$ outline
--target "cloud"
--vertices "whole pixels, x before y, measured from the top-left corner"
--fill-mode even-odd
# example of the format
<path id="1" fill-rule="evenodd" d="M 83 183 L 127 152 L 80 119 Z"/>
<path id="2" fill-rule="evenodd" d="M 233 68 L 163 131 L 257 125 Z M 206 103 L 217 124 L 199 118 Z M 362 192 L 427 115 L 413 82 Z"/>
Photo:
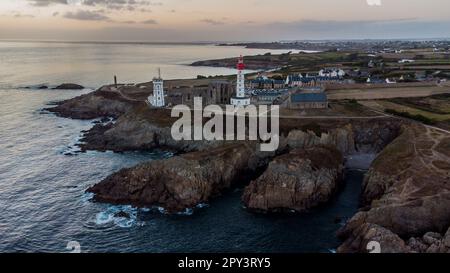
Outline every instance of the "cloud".
<path id="1" fill-rule="evenodd" d="M 77 20 L 94 21 L 110 21 L 110 18 L 97 12 L 90 11 L 86 10 L 79 10 L 75 12 L 69 12 L 65 13 L 63 17 L 65 18 Z"/>
<path id="2" fill-rule="evenodd" d="M 28 3 L 29 1 L 31 5 L 41 7 L 49 6 L 55 4 L 68 4 L 68 1 L 66 0 L 28 0 Z"/>
<path id="3" fill-rule="evenodd" d="M 136 24 L 136 21 L 130 20 L 128 21 L 123 21 L 119 23 L 126 24 Z"/>
<path id="4" fill-rule="evenodd" d="M 222 25 L 226 24 L 224 22 L 211 19 L 204 19 L 202 20 L 201 21 L 201 22 L 206 23 L 212 25 Z"/>
<path id="5" fill-rule="evenodd" d="M 149 19 L 144 21 L 140 22 L 143 24 L 157 24 L 159 23 L 155 20 L 153 19 Z"/>
<path id="6" fill-rule="evenodd" d="M 382 4 L 381 0 L 366 0 L 367 4 L 370 6 L 381 6 Z"/>
<path id="7" fill-rule="evenodd" d="M 27 0 L 32 6 L 45 7 L 58 4 L 68 5 L 72 5 L 91 7 L 104 8 L 110 10 L 124 10 L 133 11 L 137 9 L 145 9 L 150 6 L 161 6 L 164 4 L 161 2 L 157 2 L 146 0 Z"/>
<path id="8" fill-rule="evenodd" d="M 145 0 L 80 0 L 81 4 L 82 5 L 94 7 L 100 7 L 105 8 L 111 10 L 123 10 L 134 11 L 138 9 L 145 10 L 147 10 L 146 7 L 153 6 L 159 6 L 164 5 L 160 2 L 156 2 Z"/>
<path id="9" fill-rule="evenodd" d="M 36 17 L 34 15 L 26 14 L 17 13 L 13 15 L 15 18 L 32 18 Z"/>

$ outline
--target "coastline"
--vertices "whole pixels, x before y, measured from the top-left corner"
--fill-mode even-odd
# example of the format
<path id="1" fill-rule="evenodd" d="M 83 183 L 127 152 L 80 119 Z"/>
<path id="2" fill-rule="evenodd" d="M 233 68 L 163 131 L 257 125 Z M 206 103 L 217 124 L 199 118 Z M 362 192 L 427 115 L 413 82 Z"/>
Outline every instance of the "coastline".
<path id="1" fill-rule="evenodd" d="M 241 161 L 241 159 L 236 158 L 223 161 L 220 158 L 214 151 L 221 150 L 222 144 L 218 143 L 215 144 L 216 148 L 211 149 L 209 143 L 179 143 L 171 142 L 169 136 L 162 138 L 161 130 L 170 123 L 160 122 L 162 121 L 154 118 L 155 110 L 149 109 L 146 105 L 136 106 L 128 104 L 130 102 L 120 102 L 121 98 L 105 96 L 100 89 L 92 93 L 69 101 L 56 106 L 56 108 L 69 105 L 69 112 L 60 112 L 63 116 L 75 118 L 91 118 L 95 116 L 100 117 L 106 115 L 110 117 L 115 115 L 118 119 L 113 124 L 103 125 L 99 124 L 89 131 L 92 137 L 102 139 L 102 145 L 107 145 L 104 147 L 109 147 L 116 151 L 137 150 L 146 150 L 155 148 L 168 147 L 177 150 L 180 155 L 170 159 L 161 162 L 157 161 L 153 161 L 149 164 L 145 163 L 137 167 L 114 174 L 93 188 L 88 190 L 98 194 L 101 192 L 103 197 L 98 197 L 96 201 L 103 201 L 112 202 L 118 204 L 131 204 L 136 205 L 141 204 L 147 206 L 154 205 L 162 207 L 169 212 L 179 212 L 194 207 L 199 204 L 207 202 L 213 197 L 220 193 L 222 187 L 229 188 L 232 182 L 230 181 L 237 179 L 242 176 L 244 172 L 233 174 L 225 184 L 221 178 L 216 182 L 210 179 L 213 177 L 222 177 L 218 174 L 223 175 L 224 173 L 220 172 L 216 174 L 206 175 L 204 182 L 198 183 L 200 182 L 195 182 L 198 185 L 205 184 L 199 190 L 203 187 L 210 188 L 211 192 L 207 194 L 203 193 L 200 194 L 201 198 L 188 201 L 185 205 L 181 205 L 180 201 L 172 201 L 171 205 L 165 204 L 159 198 L 165 195 L 161 194 L 154 195 L 156 199 L 150 199 L 155 201 L 130 201 L 134 199 L 126 200 L 132 196 L 125 195 L 115 201 L 106 196 L 110 194 L 117 197 L 117 193 L 125 194 L 127 191 L 121 188 L 126 185 L 132 185 L 138 181 L 143 181 L 139 178 L 137 176 L 135 180 L 125 173 L 130 171 L 134 173 L 138 172 L 137 169 L 142 168 L 143 175 L 147 177 L 150 173 L 150 181 L 154 181 L 155 184 L 142 184 L 150 187 L 152 192 L 157 188 L 161 187 L 162 183 L 171 182 L 174 188 L 170 191 L 176 190 L 177 191 L 172 193 L 174 200 L 183 200 L 186 193 L 191 191 L 194 189 L 186 182 L 190 180 L 185 177 L 180 180 L 180 178 L 165 180 L 153 180 L 152 176 L 157 177 L 157 172 L 149 170 L 162 170 L 161 167 L 157 167 L 158 164 L 163 164 L 160 166 L 178 166 L 179 169 L 182 164 L 176 162 L 183 157 L 187 164 L 183 172 L 191 172 L 196 169 L 194 166 L 199 163 L 190 162 L 190 160 L 197 158 L 196 153 L 212 156 L 209 162 L 217 167 L 212 167 L 208 165 L 204 166 L 205 169 L 211 170 L 216 169 L 221 170 L 228 173 L 219 166 L 226 166 L 231 163 L 231 166 L 234 171 L 239 171 L 240 168 L 248 168 L 245 166 L 260 166 L 264 169 L 274 156 L 272 155 L 268 157 L 264 156 L 262 158 L 257 155 L 258 161 L 242 161 L 242 167 L 238 168 L 232 162 L 235 160 Z M 342 152 L 346 153 L 359 146 L 366 149 L 371 145 L 378 151 L 390 143 L 391 139 L 395 139 L 397 125 L 393 127 L 394 136 L 386 138 L 388 136 L 383 136 L 385 143 L 374 144 L 373 140 L 367 139 L 368 135 L 364 135 L 364 132 L 369 132 L 372 130 L 381 130 L 376 126 L 369 130 L 364 123 L 352 121 L 355 125 L 349 125 L 358 130 L 351 133 L 353 140 L 347 138 L 351 135 L 346 136 L 341 134 L 345 131 L 341 131 L 338 126 L 336 133 L 339 132 L 340 138 L 329 138 L 330 140 L 334 139 L 340 141 L 333 145 L 340 148 Z M 301 145 L 298 147 L 304 147 L 305 143 L 310 143 L 314 145 L 314 141 L 310 140 L 305 140 L 305 136 L 312 139 L 317 138 L 317 136 L 309 135 L 301 131 L 296 132 L 295 129 L 301 127 L 302 122 L 294 121 L 298 125 L 292 124 L 289 125 L 288 130 L 284 129 L 288 134 L 287 138 L 282 142 L 292 148 L 296 145 Z M 124 103 L 127 105 L 124 109 L 131 109 L 131 111 L 121 111 L 117 109 L 112 101 L 119 104 Z M 87 111 L 88 114 L 83 114 L 83 111 L 90 110 L 85 108 L 90 104 L 85 102 L 94 102 L 91 107 L 96 110 L 103 109 L 98 112 L 91 112 Z M 108 149 L 101 148 L 96 144 L 98 146 L 89 146 L 89 137 L 83 139 L 88 142 L 87 146 L 101 151 Z M 130 143 L 129 135 L 135 135 L 139 130 L 144 138 L 139 137 L 132 139 Z M 384 121 L 380 120 L 380 127 L 384 123 L 394 125 L 393 121 L 388 118 Z M 112 185 L 116 184 L 119 190 L 115 193 L 109 192 L 112 188 L 108 184 Z M 118 175 L 120 177 L 127 176 L 130 180 L 117 179 L 113 177 Z M 146 121 L 138 125 L 132 125 L 136 120 Z M 198 178 L 202 177 L 207 173 L 200 173 L 193 176 Z M 333 126 L 329 127 L 329 129 L 322 129 L 331 134 Z M 147 142 L 149 140 L 154 140 L 158 138 L 158 143 Z M 344 234 L 348 234 L 343 231 L 340 236 L 341 237 L 345 238 Z M 174 174 L 180 171 L 174 168 L 173 172 Z M 154 116 L 152 119 L 145 118 L 142 120 L 142 117 L 150 117 Z M 127 137 L 120 137 L 124 132 Z M 380 162 L 380 158 L 379 156 L 375 162 Z M 213 187 L 208 186 L 207 185 L 212 182 Z M 228 162 L 226 165 L 219 162 Z M 417 233 L 413 233 L 412 236 L 417 236 Z M 350 144 L 355 140 L 356 144 Z M 349 222 L 351 226 L 354 220 Z M 340 251 L 348 251 L 341 248 Z M 361 145 L 357 143 L 362 140 Z M 167 189 L 168 185 L 162 187 Z M 430 227 L 430 230 L 435 230 L 434 228 Z M 137 118 L 136 114 L 141 117 L 141 118 Z M 247 155 L 251 155 L 253 153 L 247 153 Z M 163 198 L 163 200 L 170 200 L 166 198 Z M 106 108 L 102 108 L 107 105 L 109 106 Z M 156 117 L 161 115 L 162 114 L 157 114 Z M 230 154 L 236 155 L 236 152 Z M 280 151 L 285 150 L 283 147 Z M 80 105 L 81 109 L 77 109 Z M 174 164 L 170 162 L 174 160 Z M 347 128 L 345 126 L 340 128 Z M 322 133 L 322 140 L 324 136 Z M 156 167 L 149 167 L 153 165 Z M 180 188 L 181 185 L 185 185 L 184 186 Z M 400 122 L 401 125 L 404 122 Z M 154 137 L 148 137 L 152 135 Z M 317 143 L 323 143 L 322 141 Z M 373 171 L 369 171 L 371 174 Z M 134 193 L 136 190 L 132 190 Z M 190 200 L 190 196 L 187 200 Z M 408 210 L 410 208 L 404 208 Z"/>

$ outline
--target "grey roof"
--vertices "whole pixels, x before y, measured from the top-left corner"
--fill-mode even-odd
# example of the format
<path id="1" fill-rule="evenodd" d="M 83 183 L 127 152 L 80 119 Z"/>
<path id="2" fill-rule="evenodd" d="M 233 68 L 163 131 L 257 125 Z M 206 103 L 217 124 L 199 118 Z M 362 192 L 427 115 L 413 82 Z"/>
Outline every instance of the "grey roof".
<path id="1" fill-rule="evenodd" d="M 308 77 L 290 76 L 289 80 L 290 82 L 294 81 L 296 82 L 300 81 L 304 83 L 307 83 L 313 81 L 326 81 L 337 80 L 340 78 L 338 77 L 332 77 L 320 76 Z"/>
<path id="2" fill-rule="evenodd" d="M 291 97 L 291 101 L 294 102 L 325 102 L 327 101 L 327 97 L 325 93 L 299 93 L 297 94 L 292 94 Z"/>

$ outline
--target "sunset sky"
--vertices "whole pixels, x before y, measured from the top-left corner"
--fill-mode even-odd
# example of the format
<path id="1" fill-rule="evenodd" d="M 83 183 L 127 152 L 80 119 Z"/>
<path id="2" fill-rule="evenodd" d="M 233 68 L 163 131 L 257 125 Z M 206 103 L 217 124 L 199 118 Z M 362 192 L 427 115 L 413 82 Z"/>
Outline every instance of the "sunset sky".
<path id="1" fill-rule="evenodd" d="M 381 0 L 381 5 L 369 5 L 368 2 L 378 2 L 374 0 L 204 0 L 0 0 L 0 39 L 84 40 L 145 41 L 256 41 L 318 39 L 381 38 L 450 38 L 450 0 Z"/>

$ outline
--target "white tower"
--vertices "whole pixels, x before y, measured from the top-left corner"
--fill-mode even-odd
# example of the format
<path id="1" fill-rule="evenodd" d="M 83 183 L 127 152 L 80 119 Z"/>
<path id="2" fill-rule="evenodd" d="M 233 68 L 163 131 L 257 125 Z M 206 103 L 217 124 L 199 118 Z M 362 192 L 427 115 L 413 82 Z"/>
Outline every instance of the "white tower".
<path id="1" fill-rule="evenodd" d="M 158 77 L 153 78 L 153 96 L 148 97 L 149 102 L 155 107 L 163 107 L 165 106 L 164 89 L 164 85 L 163 80 L 161 77 L 161 73 L 159 68 L 158 71 Z"/>
<path id="2" fill-rule="evenodd" d="M 231 98 L 231 104 L 235 106 L 243 106 L 250 105 L 250 98 L 245 96 L 245 80 L 244 71 L 245 67 L 244 63 L 243 58 L 241 55 L 238 61 L 237 67 L 237 71 L 238 69 L 237 76 L 236 97 Z"/>

